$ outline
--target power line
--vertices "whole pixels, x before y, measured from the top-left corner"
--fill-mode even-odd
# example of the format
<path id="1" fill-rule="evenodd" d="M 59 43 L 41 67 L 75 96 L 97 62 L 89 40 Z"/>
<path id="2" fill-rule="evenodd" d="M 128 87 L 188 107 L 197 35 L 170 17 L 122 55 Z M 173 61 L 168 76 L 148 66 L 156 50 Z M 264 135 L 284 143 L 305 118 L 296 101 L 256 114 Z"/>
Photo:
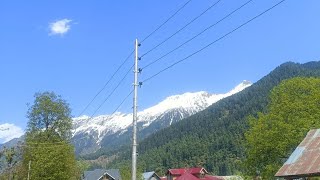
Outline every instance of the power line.
<path id="1" fill-rule="evenodd" d="M 80 116 L 84 113 L 97 97 L 107 86 L 118 72 L 129 59 L 132 55 L 134 52 L 134 50 L 133 50 L 122 63 L 112 75 L 104 85 L 95 95 L 91 100 L 81 112 L 79 115 Z M 141 41 L 141 43 L 146 40 L 150 37 L 156 32 L 170 20 L 184 8 L 185 8 L 186 5 L 192 1 L 190 0 L 189 0 L 173 14 L 165 21 L 153 31 Z M 98 109 L 101 108 L 101 107 L 103 103 L 101 103 Z M 94 114 L 95 114 L 97 110 L 96 110 Z"/>
<path id="2" fill-rule="evenodd" d="M 86 106 L 81 112 L 79 115 L 80 116 L 82 115 L 93 102 L 97 97 L 107 86 L 118 72 L 129 59 L 132 55 L 134 52 L 133 50 L 122 63 L 116 70 L 104 85 L 96 94 Z"/>
<path id="3" fill-rule="evenodd" d="M 38 148 L 56 148 L 57 146 L 61 146 L 72 145 L 66 142 L 60 142 L 44 143 L 39 142 L 37 143 L 32 143 L 28 142 L 28 143 L 23 144 L 19 144 L 15 147 L 19 148 L 23 147 Z"/>
<path id="4" fill-rule="evenodd" d="M 111 92 L 103 101 L 94 112 L 91 116 L 90 120 L 102 106 L 111 96 L 121 84 L 128 75 L 131 70 L 132 70 L 133 66 L 131 66 L 129 70 L 128 68 L 128 70 L 124 76 L 119 82 L 117 85 Z"/>
<path id="5" fill-rule="evenodd" d="M 60 144 L 70 144 L 68 142 L 64 141 L 60 141 L 56 142 L 27 142 L 28 145 L 45 145 Z"/>
<path id="6" fill-rule="evenodd" d="M 68 145 L 69 144 L 53 144 L 55 145 L 51 145 L 47 146 L 48 145 L 44 146 L 40 146 L 34 145 L 35 146 L 25 145 L 20 145 L 20 147 L 35 148 L 47 149 L 61 147 Z"/>
<path id="7" fill-rule="evenodd" d="M 161 70 L 155 74 L 144 80 L 143 82 L 147 82 L 148 81 L 165 71 L 182 62 L 193 56 L 198 53 L 202 51 L 210 46 L 223 39 L 234 32 L 243 27 L 254 20 L 271 10 L 279 5 L 285 1 L 287 0 L 282 0 L 271 7 L 267 9 L 261 13 L 255 16 L 247 21 L 236 28 L 232 30 L 220 37 L 214 41 L 205 46 L 189 55 L 182 59 Z"/>
<path id="8" fill-rule="evenodd" d="M 159 43 L 155 46 L 142 55 L 141 58 L 145 56 L 156 49 L 157 48 L 163 44 L 176 35 L 188 26 L 198 19 L 211 9 L 217 5 L 221 0 L 219 0 L 217 1 L 210 6 L 205 10 L 202 12 L 197 16 L 185 25 L 170 36 L 165 39 L 161 42 Z"/>
<path id="9" fill-rule="evenodd" d="M 191 2 L 191 0 L 189 0 L 181 7 L 173 14 L 165 21 L 160 25 L 153 31 L 143 39 L 140 43 L 144 42 L 146 40 L 156 32 L 164 25 L 170 20 L 184 8 L 187 4 Z"/>
<path id="10" fill-rule="evenodd" d="M 194 36 L 183 43 L 170 51 L 160 57 L 159 58 L 152 61 L 143 67 L 141 68 L 144 69 L 150 66 L 160 60 L 177 50 L 181 48 L 183 46 L 196 38 L 208 30 L 214 27 L 229 17 L 233 14 L 240 10 L 241 9 L 252 1 L 254 0 L 249 0 L 243 4 L 239 7 L 228 14 L 213 24 L 209 26 L 203 30 L 199 33 Z"/>
<path id="11" fill-rule="evenodd" d="M 133 92 L 133 89 L 122 101 L 113 112 L 112 114 L 114 114 L 121 106 L 128 98 Z"/>

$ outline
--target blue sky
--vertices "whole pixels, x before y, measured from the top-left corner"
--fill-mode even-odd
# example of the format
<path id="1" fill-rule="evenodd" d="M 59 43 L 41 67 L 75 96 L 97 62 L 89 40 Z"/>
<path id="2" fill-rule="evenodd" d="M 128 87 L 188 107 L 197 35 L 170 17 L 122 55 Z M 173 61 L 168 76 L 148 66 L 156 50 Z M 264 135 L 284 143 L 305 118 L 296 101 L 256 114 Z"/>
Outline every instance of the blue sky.
<path id="1" fill-rule="evenodd" d="M 117 68 L 134 48 L 134 42 L 135 38 L 142 39 L 155 29 L 188 0 L 174 0 L 152 1 L 148 0 L 126 1 L 64 1 L 60 0 L 52 1 L 30 1 L 6 0 L 0 2 L 0 20 L 1 24 L 0 43 L 0 79 L 1 87 L 0 100 L 0 128 L 5 129 L 14 126 L 17 130 L 0 136 L 1 141 L 22 131 L 18 128 L 25 129 L 27 122 L 26 113 L 28 108 L 26 103 L 32 103 L 34 93 L 45 91 L 54 91 L 68 101 L 73 111 L 73 115 L 77 116 L 103 86 Z M 180 64 L 145 83 L 139 90 L 139 108 L 143 109 L 153 105 L 170 95 L 204 90 L 213 93 L 227 92 L 243 80 L 257 81 L 279 65 L 288 61 L 292 61 L 301 63 L 319 60 L 320 26 L 319 22 L 320 12 L 320 1 L 314 0 L 303 1 L 293 0 L 288 0 L 281 5 L 222 40 Z M 279 1 L 279 0 L 262 1 L 254 0 L 235 14 L 170 55 L 141 72 L 140 80 L 145 79 L 174 62 L 190 54 L 218 38 Z M 247 1 L 245 0 L 232 1 L 221 0 L 217 5 L 163 45 L 147 55 L 139 62 L 141 67 L 156 59 L 198 33 Z M 192 0 L 185 8 L 147 40 L 142 45 L 139 49 L 140 54 L 146 52 L 189 22 L 217 0 L 204 0 L 200 1 Z M 133 73 L 130 73 L 121 86 L 99 110 L 96 115 L 112 113 L 125 96 L 129 93 L 132 87 Z M 129 68 L 133 63 L 132 56 L 103 92 L 97 98 L 84 114 L 91 115 L 99 105 L 108 95 Z M 122 105 L 119 111 L 126 112 L 131 112 L 132 97 Z"/>

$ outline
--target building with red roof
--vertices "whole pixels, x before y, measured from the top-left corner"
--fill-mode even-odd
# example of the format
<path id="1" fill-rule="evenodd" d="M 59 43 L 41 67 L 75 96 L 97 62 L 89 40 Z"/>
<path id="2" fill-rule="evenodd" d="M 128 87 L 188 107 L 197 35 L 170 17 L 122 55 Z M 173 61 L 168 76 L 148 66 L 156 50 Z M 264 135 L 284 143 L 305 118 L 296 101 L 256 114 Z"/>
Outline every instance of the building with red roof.
<path id="1" fill-rule="evenodd" d="M 195 167 L 197 168 L 189 168 L 173 169 L 169 169 L 166 174 L 167 174 L 167 176 L 168 180 L 174 180 L 181 176 L 185 174 L 189 174 L 195 177 L 196 177 L 200 178 L 205 176 L 205 175 L 209 173 L 203 168 Z"/>
<path id="2" fill-rule="evenodd" d="M 201 167 L 196 167 L 194 168 L 185 168 L 173 169 L 169 169 L 166 174 L 166 177 L 162 177 L 159 179 L 164 180 L 232 180 L 244 180 L 239 176 L 216 176 L 208 175 L 208 174 L 207 170 Z"/>
<path id="3" fill-rule="evenodd" d="M 188 169 L 188 172 L 191 174 L 199 176 L 199 177 L 203 175 L 208 174 L 207 170 L 201 167 L 195 167 L 197 168 L 192 168 Z"/>
<path id="4" fill-rule="evenodd" d="M 200 167 L 196 167 L 194 168 L 187 168 L 173 169 L 169 169 L 166 174 L 167 174 L 167 178 L 166 180 L 204 180 L 223 180 L 220 178 L 208 175 L 208 173 L 206 169 Z M 161 179 L 164 180 L 166 179 Z"/>

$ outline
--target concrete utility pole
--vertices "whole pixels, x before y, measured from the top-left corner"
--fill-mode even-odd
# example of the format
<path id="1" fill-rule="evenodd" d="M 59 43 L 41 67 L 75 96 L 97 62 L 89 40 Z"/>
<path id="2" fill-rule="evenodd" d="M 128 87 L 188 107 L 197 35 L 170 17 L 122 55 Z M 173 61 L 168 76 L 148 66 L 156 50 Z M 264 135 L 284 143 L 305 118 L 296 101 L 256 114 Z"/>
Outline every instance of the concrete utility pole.
<path id="1" fill-rule="evenodd" d="M 30 180 L 30 176 L 31 164 L 31 160 L 29 161 L 28 170 L 28 176 L 27 180 Z"/>
<path id="2" fill-rule="evenodd" d="M 133 126 L 132 151 L 132 180 L 136 180 L 137 162 L 137 136 L 136 138 L 137 130 L 137 89 L 139 85 L 138 80 L 138 49 L 139 43 L 138 45 L 138 41 L 136 38 L 135 44 L 135 48 L 134 67 L 134 85 L 133 83 L 134 88 L 133 107 Z"/>

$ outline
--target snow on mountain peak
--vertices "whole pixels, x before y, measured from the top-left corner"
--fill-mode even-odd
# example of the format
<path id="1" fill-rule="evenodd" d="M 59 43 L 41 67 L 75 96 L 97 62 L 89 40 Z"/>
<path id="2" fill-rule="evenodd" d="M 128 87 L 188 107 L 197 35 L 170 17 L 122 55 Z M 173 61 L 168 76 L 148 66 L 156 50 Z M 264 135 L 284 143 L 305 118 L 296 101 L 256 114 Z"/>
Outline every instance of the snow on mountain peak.
<path id="1" fill-rule="evenodd" d="M 233 95 L 234 94 L 241 91 L 246 88 L 252 85 L 253 84 L 249 81 L 245 80 L 243 81 L 229 92 L 227 94 Z"/>
<path id="2" fill-rule="evenodd" d="M 187 109 L 193 108 L 195 111 L 199 111 L 204 109 L 214 103 L 224 98 L 234 94 L 241 91 L 246 88 L 252 85 L 253 84 L 249 81 L 245 80 L 227 93 L 223 94 L 209 94 L 208 92 L 202 91 L 192 93 L 190 92 L 185 93 L 181 95 L 174 95 L 167 98 L 163 101 L 152 107 L 144 110 L 145 111 L 140 112 L 140 114 L 145 114 L 154 115 L 165 112 L 172 109 L 176 109 L 180 108 Z"/>
<path id="3" fill-rule="evenodd" d="M 84 115 L 77 117 L 73 118 L 73 121 L 81 121 L 89 119 L 90 117 L 86 115 Z"/>
<path id="4" fill-rule="evenodd" d="M 181 117 L 189 116 L 203 110 L 214 103 L 224 98 L 234 94 L 250 86 L 252 82 L 244 81 L 227 93 L 223 94 L 211 94 L 207 92 L 203 91 L 195 92 L 189 92 L 179 95 L 174 95 L 166 98 L 166 99 L 152 107 L 146 109 L 142 111 L 138 112 L 138 122 L 144 122 L 144 127 L 146 127 L 159 117 L 164 115 L 167 112 L 174 110 L 180 110 L 188 113 L 186 114 L 181 113 Z M 83 133 L 89 133 L 95 132 L 96 138 L 98 144 L 106 134 L 114 133 L 119 132 L 126 131 L 128 127 L 132 125 L 132 113 L 128 114 L 118 112 L 111 115 L 102 115 L 95 117 L 91 118 L 87 116 L 81 116 L 73 119 L 73 136 Z"/>
<path id="5" fill-rule="evenodd" d="M 168 110 L 173 109 L 184 108 L 184 109 L 196 107 L 199 104 L 205 104 L 205 100 L 210 96 L 209 93 L 208 93 L 204 91 L 199 91 L 201 92 L 196 92 L 194 93 L 188 92 L 181 95 L 174 95 L 167 98 L 165 100 L 150 108 L 146 109 L 139 114 L 150 114 L 155 115 L 157 114 L 166 112 Z"/>

